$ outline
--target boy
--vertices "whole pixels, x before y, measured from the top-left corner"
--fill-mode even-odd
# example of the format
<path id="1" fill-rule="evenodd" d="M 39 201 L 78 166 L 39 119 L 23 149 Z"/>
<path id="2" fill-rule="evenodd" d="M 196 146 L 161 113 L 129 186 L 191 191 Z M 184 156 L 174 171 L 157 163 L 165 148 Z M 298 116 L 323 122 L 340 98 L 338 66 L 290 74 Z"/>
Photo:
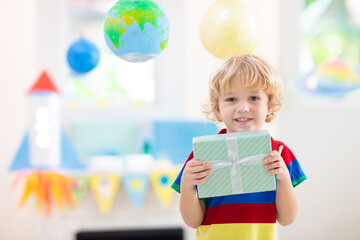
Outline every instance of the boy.
<path id="1" fill-rule="evenodd" d="M 276 239 L 276 220 L 283 226 L 289 225 L 295 220 L 297 213 L 297 200 L 292 188 L 306 179 L 297 160 L 289 148 L 282 143 L 271 138 L 272 151 L 269 158 L 264 160 L 264 165 L 269 174 L 274 174 L 278 182 L 276 191 L 230 195 L 226 196 L 206 198 L 205 200 L 198 199 L 196 185 L 204 183 L 211 172 L 211 166 L 202 161 L 196 161 L 191 153 L 178 177 L 171 187 L 181 193 L 180 200 L 180 210 L 185 224 L 196 229 L 196 239 L 209 239 L 224 240 L 228 239 L 271 240 Z M 280 78 L 275 70 L 265 61 L 255 55 L 235 55 L 227 59 L 222 66 L 218 69 L 210 80 L 210 95 L 209 104 L 203 106 L 207 118 L 217 123 L 223 122 L 227 128 L 221 130 L 219 134 L 259 130 L 263 129 L 265 122 L 269 122 L 275 118 L 275 113 L 281 108 L 282 88 Z M 281 155 L 276 151 L 280 146 L 284 146 Z"/>

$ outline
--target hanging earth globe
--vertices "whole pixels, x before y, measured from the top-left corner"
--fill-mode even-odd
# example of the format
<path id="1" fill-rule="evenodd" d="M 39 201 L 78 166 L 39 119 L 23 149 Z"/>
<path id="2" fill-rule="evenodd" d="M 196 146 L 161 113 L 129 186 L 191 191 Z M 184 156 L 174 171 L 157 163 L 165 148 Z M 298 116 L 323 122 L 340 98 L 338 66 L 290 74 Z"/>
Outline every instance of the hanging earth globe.
<path id="1" fill-rule="evenodd" d="M 200 36 L 202 43 L 208 52 L 218 58 L 223 59 L 236 54 L 249 54 L 256 48 L 259 38 L 259 30 L 257 17 L 251 9 L 240 0 L 217 0 L 209 7 L 201 19 L 200 28 Z"/>
<path id="2" fill-rule="evenodd" d="M 107 45 L 115 55 L 129 62 L 145 62 L 159 55 L 165 48 L 167 44 L 169 36 L 169 22 L 165 13 L 159 5 L 152 0 L 119 0 L 110 10 L 106 15 L 104 25 L 104 36 Z"/>
<path id="3" fill-rule="evenodd" d="M 99 50 L 98 49 L 95 44 L 88 40 L 82 37 L 80 37 L 80 38 L 74 41 L 70 46 L 67 53 L 67 61 L 70 67 L 75 73 L 80 74 L 84 74 L 89 72 L 95 68 L 99 62 L 100 56 Z"/>

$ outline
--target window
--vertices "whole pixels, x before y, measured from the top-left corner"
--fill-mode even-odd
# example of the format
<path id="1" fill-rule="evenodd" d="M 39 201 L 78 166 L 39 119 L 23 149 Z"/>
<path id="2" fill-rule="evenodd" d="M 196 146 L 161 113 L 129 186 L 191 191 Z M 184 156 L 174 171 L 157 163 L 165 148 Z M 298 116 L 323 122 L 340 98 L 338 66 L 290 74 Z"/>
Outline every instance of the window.
<path id="1" fill-rule="evenodd" d="M 301 25 L 303 36 L 302 48 L 300 56 L 300 71 L 304 73 L 300 79 L 300 84 L 306 92 L 310 93 L 315 96 L 323 96 L 335 98 L 345 98 L 359 91 L 360 87 L 359 67 L 360 59 L 360 34 L 360 27 L 354 17 L 360 15 L 360 8 L 354 6 L 358 2 L 351 0 L 306 0 L 304 9 L 302 14 Z"/>
<path id="2" fill-rule="evenodd" d="M 150 103 L 154 102 L 155 94 L 154 65 L 153 61 L 149 61 L 142 63 L 129 63 L 115 56 L 107 47 L 104 39 L 103 28 L 103 18 L 115 2 L 107 0 L 83 1 L 74 1 L 69 0 L 67 5 L 68 9 L 68 44 L 70 48 L 72 42 L 82 37 L 94 43 L 100 52 L 100 59 L 97 67 L 85 74 L 76 74 L 70 71 L 70 66 L 68 77 L 63 89 L 66 99 L 73 104 L 84 102 L 93 102 L 100 105 L 103 105 L 109 102 L 118 103 L 118 102 L 131 104 Z"/>

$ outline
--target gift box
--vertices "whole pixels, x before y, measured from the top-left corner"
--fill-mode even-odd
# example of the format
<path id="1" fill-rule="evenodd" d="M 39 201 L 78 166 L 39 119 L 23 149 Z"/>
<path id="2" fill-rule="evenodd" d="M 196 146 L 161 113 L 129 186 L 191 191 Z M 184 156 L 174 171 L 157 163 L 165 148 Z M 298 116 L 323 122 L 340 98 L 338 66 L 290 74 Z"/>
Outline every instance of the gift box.
<path id="1" fill-rule="evenodd" d="M 212 169 L 212 173 L 210 173 L 206 182 L 197 186 L 199 198 L 203 198 L 236 194 L 270 191 L 276 189 L 275 176 L 268 174 L 264 166 L 263 160 L 270 156 L 271 148 L 271 143 L 270 136 L 267 130 L 232 133 L 198 137 L 193 138 L 194 158 L 211 164 Z"/>

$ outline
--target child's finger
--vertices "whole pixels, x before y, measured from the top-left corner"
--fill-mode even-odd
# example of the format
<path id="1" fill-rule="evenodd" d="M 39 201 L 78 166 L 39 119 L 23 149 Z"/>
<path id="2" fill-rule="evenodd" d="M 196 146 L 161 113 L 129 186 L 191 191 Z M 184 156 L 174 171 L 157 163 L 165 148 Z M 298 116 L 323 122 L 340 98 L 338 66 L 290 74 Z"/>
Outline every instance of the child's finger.
<path id="1" fill-rule="evenodd" d="M 278 151 L 275 150 L 271 152 L 270 155 L 272 157 L 279 155 Z"/>
<path id="2" fill-rule="evenodd" d="M 265 165 L 265 168 L 268 169 L 273 169 L 281 167 L 281 165 L 279 161 L 276 161 Z"/>
<path id="3" fill-rule="evenodd" d="M 195 160 L 191 160 L 187 165 L 192 168 L 196 169 L 198 171 L 206 170 L 212 167 L 211 166 L 211 165 L 202 161 Z"/>
<path id="4" fill-rule="evenodd" d="M 275 175 L 279 173 L 280 172 L 279 168 L 275 168 L 277 169 L 272 169 L 268 170 L 268 173 L 271 174 Z"/>
<path id="5" fill-rule="evenodd" d="M 198 166 L 205 165 L 205 162 L 203 161 L 201 161 L 193 159 L 189 161 L 187 165 L 192 166 Z"/>
<path id="6" fill-rule="evenodd" d="M 194 174 L 195 179 L 199 180 L 203 178 L 208 176 L 212 171 L 213 170 L 209 169 L 205 171 L 204 171 Z"/>
<path id="7" fill-rule="evenodd" d="M 195 173 L 199 173 L 207 171 L 211 169 L 210 165 L 202 165 L 204 166 L 199 166 L 191 167 L 191 171 Z"/>
<path id="8" fill-rule="evenodd" d="M 206 182 L 206 181 L 208 178 L 208 176 L 206 176 L 202 178 L 195 181 L 195 185 L 199 185 L 205 182 Z"/>
<path id="9" fill-rule="evenodd" d="M 264 159 L 264 163 L 267 164 L 273 162 L 282 160 L 281 159 L 281 157 L 277 151 L 273 151 L 270 153 L 270 157 Z"/>
<path id="10" fill-rule="evenodd" d="M 271 163 L 279 160 L 276 156 L 272 156 L 274 157 L 271 157 L 264 159 L 264 163 L 267 164 L 271 164 Z"/>

